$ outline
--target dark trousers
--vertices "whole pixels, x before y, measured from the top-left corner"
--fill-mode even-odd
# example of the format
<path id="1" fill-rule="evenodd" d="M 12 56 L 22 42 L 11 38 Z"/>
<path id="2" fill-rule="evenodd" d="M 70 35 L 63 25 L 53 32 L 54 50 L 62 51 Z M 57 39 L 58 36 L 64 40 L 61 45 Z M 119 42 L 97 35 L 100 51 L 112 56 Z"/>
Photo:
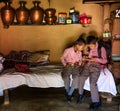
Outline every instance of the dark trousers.
<path id="1" fill-rule="evenodd" d="M 69 92 L 69 89 L 70 87 L 74 89 L 78 88 L 79 72 L 79 67 L 77 66 L 78 67 L 72 66 L 68 67 L 64 67 L 63 71 L 62 72 L 62 76 L 64 83 L 66 91 L 67 92 Z M 71 81 L 70 77 L 72 74 L 72 79 L 74 80 Z"/>
<path id="2" fill-rule="evenodd" d="M 89 66 L 87 65 L 86 64 L 79 78 L 79 87 L 78 85 L 79 90 L 79 94 L 83 94 L 84 89 L 83 89 L 85 82 L 85 81 L 89 76 L 90 80 L 89 83 L 90 81 L 90 90 L 92 102 L 99 102 L 100 100 L 99 101 L 99 96 L 97 84 L 97 81 L 99 77 L 100 73 L 100 65 L 96 63 L 91 63 Z"/>

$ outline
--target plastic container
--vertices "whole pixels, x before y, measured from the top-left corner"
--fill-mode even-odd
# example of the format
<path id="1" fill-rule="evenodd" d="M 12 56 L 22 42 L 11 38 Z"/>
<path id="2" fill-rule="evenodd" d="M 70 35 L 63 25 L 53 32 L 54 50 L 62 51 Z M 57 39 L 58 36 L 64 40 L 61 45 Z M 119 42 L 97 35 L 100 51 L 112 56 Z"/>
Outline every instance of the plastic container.
<path id="1" fill-rule="evenodd" d="M 67 14 L 68 13 L 61 12 L 59 13 L 58 14 L 58 23 L 61 24 L 66 24 Z"/>

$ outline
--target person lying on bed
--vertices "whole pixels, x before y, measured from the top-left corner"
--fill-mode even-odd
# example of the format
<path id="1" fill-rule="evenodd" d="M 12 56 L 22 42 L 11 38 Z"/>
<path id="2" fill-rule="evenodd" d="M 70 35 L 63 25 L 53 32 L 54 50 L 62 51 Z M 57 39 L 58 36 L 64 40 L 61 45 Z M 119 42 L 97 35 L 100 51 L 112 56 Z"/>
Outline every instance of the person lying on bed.
<path id="1" fill-rule="evenodd" d="M 102 46 L 102 44 L 103 42 L 98 41 L 98 38 L 94 36 L 88 36 L 86 40 L 88 46 L 90 50 L 88 53 L 88 58 L 84 59 L 84 60 L 88 62 L 87 63 L 84 67 L 84 68 L 81 74 L 80 73 L 79 82 L 79 88 L 78 86 L 79 92 L 79 96 L 77 102 L 79 105 L 82 101 L 83 97 L 83 90 L 84 92 L 83 88 L 85 83 L 85 81 L 89 76 L 90 80 L 90 87 L 91 99 L 92 103 L 90 104 L 90 108 L 98 108 L 101 104 L 98 91 L 97 82 L 98 79 L 100 74 L 101 68 L 103 68 L 107 67 L 106 65 L 108 61 L 107 58 L 107 53 L 105 47 Z M 108 48 L 107 51 L 109 50 Z"/>
<path id="2" fill-rule="evenodd" d="M 74 42 L 73 46 L 70 47 L 65 49 L 61 58 L 61 61 L 64 66 L 63 70 L 61 74 L 64 82 L 66 92 L 67 100 L 68 101 L 70 102 L 71 100 L 72 95 L 75 89 L 78 88 L 78 84 L 79 72 L 79 68 L 82 62 L 82 52 L 85 46 L 85 40 L 82 38 L 80 38 L 80 39 Z M 72 75 L 72 84 L 70 80 L 70 79 L 70 75 Z"/>

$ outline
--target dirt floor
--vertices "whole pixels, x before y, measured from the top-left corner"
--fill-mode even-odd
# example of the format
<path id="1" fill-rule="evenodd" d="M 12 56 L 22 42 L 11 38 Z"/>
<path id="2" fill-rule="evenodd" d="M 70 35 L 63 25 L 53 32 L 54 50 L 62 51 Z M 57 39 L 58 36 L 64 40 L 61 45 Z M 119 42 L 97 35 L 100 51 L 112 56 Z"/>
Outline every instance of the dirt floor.
<path id="1" fill-rule="evenodd" d="M 76 104 L 77 96 L 77 91 L 75 91 L 74 96 L 71 103 L 68 103 L 66 100 L 65 95 L 64 88 L 48 88 L 44 89 L 38 88 L 30 88 L 26 86 L 20 86 L 20 87 L 13 89 L 10 90 L 10 104 L 5 106 L 3 105 L 2 105 L 4 98 L 2 97 L 0 97 L 0 111 L 120 111 L 119 108 L 120 100 L 120 96 L 114 97 L 112 101 L 113 102 L 108 103 L 105 98 L 101 98 L 102 104 L 102 106 L 97 109 L 91 110 L 89 108 L 90 99 L 89 96 L 89 92 L 86 91 L 84 99 L 82 104 Z"/>

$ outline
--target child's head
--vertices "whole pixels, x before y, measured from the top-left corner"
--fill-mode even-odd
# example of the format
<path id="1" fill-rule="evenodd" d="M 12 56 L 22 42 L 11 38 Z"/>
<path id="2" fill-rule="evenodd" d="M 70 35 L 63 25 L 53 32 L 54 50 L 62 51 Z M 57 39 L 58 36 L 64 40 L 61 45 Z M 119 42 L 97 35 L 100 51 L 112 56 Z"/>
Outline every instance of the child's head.
<path id="1" fill-rule="evenodd" d="M 80 39 L 74 42 L 74 47 L 76 51 L 83 51 L 84 48 L 86 43 L 85 44 L 85 40 L 82 38 L 80 38 Z"/>
<path id="2" fill-rule="evenodd" d="M 90 49 L 94 49 L 95 48 L 98 41 L 98 38 L 94 36 L 88 36 L 86 40 L 87 44 L 88 45 Z"/>

